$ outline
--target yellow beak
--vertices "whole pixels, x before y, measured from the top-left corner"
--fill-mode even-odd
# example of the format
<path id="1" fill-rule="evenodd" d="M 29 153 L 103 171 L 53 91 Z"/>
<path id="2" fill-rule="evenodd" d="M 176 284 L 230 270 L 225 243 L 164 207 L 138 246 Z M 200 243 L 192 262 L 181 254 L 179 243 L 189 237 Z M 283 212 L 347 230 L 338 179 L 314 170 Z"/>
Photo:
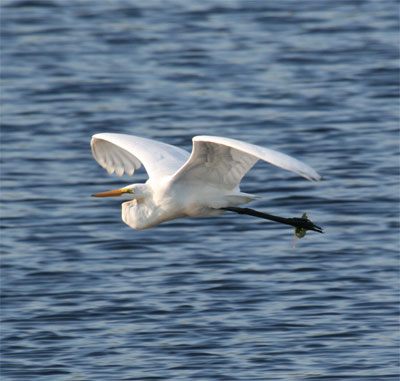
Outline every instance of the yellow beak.
<path id="1" fill-rule="evenodd" d="M 112 197 L 119 196 L 125 193 L 133 193 L 131 189 L 129 188 L 119 188 L 121 189 L 117 189 L 99 193 L 91 195 L 91 197 Z"/>

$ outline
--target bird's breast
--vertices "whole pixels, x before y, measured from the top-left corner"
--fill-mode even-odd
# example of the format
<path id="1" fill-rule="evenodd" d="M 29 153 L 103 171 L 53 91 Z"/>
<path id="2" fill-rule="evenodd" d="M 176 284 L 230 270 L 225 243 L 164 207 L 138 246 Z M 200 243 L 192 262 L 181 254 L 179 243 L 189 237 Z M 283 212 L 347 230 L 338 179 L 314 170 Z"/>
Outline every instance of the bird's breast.
<path id="1" fill-rule="evenodd" d="M 122 220 L 129 226 L 134 229 L 138 229 L 139 230 L 153 227 L 163 222 L 177 218 L 185 217 L 186 215 L 180 205 L 172 204 L 166 199 L 160 204 L 154 202 L 154 200 L 149 199 L 145 201 L 141 200 L 134 200 L 126 202 L 122 204 Z"/>

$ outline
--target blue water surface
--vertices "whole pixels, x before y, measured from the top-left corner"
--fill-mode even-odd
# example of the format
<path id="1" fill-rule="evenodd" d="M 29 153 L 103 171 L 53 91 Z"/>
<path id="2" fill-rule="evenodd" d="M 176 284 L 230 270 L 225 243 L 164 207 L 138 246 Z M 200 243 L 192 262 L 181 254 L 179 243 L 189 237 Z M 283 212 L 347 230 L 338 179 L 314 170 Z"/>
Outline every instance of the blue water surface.
<path id="1" fill-rule="evenodd" d="M 1 4 L 1 135 L 2 151 L 1 368 L 1 380 L 241 380 L 399 380 L 399 9 L 396 0 L 276 1 L 220 1 L 170 0 L 123 1 L 3 0 Z M 134 178 L 110 176 L 92 159 L 89 144 L 92 135 L 101 132 L 127 133 L 159 140 L 191 150 L 191 137 L 202 134 L 230 137 L 282 151 L 311 164 L 324 178 L 316 184 L 260 161 L 242 182 L 242 191 L 264 196 L 250 205 L 258 210 L 287 217 L 300 216 L 304 212 L 327 233 L 309 233 L 293 247 L 293 228 L 231 213 L 219 217 L 175 220 L 145 231 L 133 231 L 120 220 L 120 199 L 90 199 L 90 194 L 146 180 L 146 173 L 140 170 Z"/>

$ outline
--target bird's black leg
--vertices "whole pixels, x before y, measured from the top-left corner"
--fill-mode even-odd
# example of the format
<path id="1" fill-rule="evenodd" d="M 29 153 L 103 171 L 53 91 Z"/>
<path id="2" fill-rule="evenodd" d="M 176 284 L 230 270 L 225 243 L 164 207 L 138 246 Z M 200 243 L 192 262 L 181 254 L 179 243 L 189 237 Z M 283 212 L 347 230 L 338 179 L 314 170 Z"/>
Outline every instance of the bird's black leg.
<path id="1" fill-rule="evenodd" d="M 240 214 L 244 214 L 266 219 L 284 224 L 290 225 L 296 228 L 308 230 L 312 230 L 323 234 L 323 229 L 319 227 L 314 224 L 307 218 L 286 218 L 264 213 L 248 208 L 231 207 L 221 208 L 220 209 L 230 211 Z"/>

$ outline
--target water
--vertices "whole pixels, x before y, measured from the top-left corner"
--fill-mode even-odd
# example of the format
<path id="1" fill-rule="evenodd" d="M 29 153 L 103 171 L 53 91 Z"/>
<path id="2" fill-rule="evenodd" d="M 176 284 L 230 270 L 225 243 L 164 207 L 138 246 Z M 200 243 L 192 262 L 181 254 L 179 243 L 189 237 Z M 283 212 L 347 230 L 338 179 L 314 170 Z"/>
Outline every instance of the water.
<path id="1" fill-rule="evenodd" d="M 398 3 L 388 0 L 318 2 L 206 1 L 118 1 L 6 0 L 2 2 L 2 233 L 1 288 L 2 380 L 397 380 L 399 375 L 399 208 Z M 261 162 L 247 175 L 241 189 L 264 196 L 250 207 L 286 217 L 300 216 L 305 210 L 314 222 L 324 227 L 327 234 L 310 233 L 293 248 L 293 229 L 278 224 L 231 214 L 212 218 L 175 220 L 146 231 L 133 231 L 120 220 L 120 200 L 91 199 L 88 195 L 146 179 L 145 171 L 135 175 L 135 180 L 110 176 L 92 159 L 89 146 L 91 135 L 101 132 L 136 134 L 191 149 L 191 136 L 206 134 L 231 137 L 283 151 L 307 162 L 325 177 L 321 183 L 313 183 Z"/>

